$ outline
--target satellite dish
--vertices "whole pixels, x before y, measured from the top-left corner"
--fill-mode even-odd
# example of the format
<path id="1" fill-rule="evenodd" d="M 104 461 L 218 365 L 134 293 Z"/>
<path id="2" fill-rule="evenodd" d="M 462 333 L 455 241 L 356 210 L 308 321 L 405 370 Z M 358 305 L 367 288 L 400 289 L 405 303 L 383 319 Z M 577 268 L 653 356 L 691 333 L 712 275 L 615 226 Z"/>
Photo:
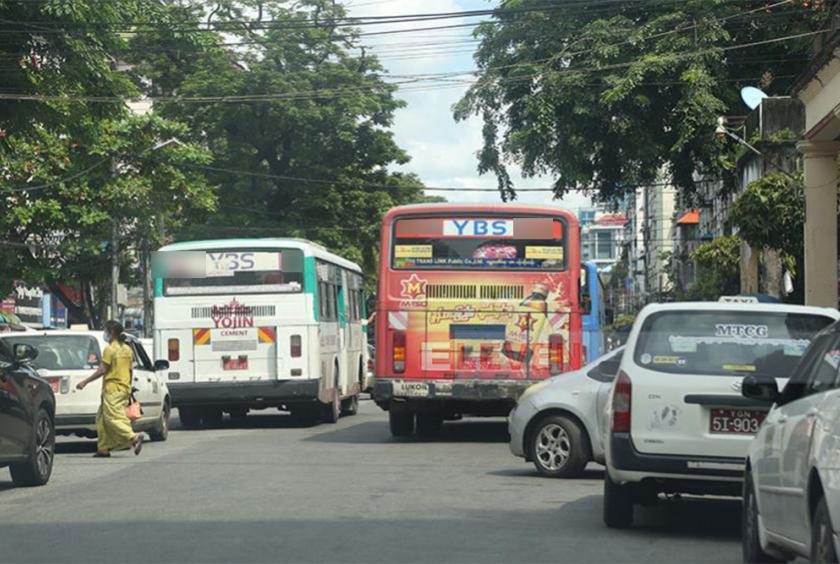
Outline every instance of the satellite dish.
<path id="1" fill-rule="evenodd" d="M 741 89 L 741 96 L 743 101 L 751 110 L 755 110 L 761 103 L 763 99 L 768 97 L 766 93 L 755 87 L 749 86 Z"/>

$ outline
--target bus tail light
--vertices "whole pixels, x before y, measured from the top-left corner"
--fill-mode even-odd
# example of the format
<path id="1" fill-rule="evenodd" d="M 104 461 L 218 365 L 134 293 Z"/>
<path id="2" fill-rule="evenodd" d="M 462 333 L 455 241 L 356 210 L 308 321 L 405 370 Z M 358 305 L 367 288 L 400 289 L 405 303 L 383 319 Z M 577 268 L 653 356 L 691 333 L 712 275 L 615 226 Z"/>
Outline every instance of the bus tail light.
<path id="1" fill-rule="evenodd" d="M 405 373 L 406 357 L 406 333 L 402 331 L 393 332 L 392 341 L 392 368 L 395 373 Z"/>
<path id="2" fill-rule="evenodd" d="M 302 356 L 302 340 L 300 335 L 292 335 L 290 339 L 290 354 L 292 358 L 297 358 Z"/>
<path id="3" fill-rule="evenodd" d="M 564 367 L 563 342 L 562 336 L 558 335 L 550 335 L 549 340 L 549 355 L 550 373 L 555 374 L 562 372 Z"/>
<path id="4" fill-rule="evenodd" d="M 180 357 L 180 348 L 179 339 L 175 338 L 170 338 L 172 339 L 168 339 L 167 345 L 168 351 L 168 361 L 173 362 L 179 361 Z"/>
<path id="5" fill-rule="evenodd" d="M 613 394 L 612 409 L 613 412 L 611 430 L 618 433 L 629 433 L 631 428 L 632 383 L 627 373 L 622 370 L 618 373 Z"/>

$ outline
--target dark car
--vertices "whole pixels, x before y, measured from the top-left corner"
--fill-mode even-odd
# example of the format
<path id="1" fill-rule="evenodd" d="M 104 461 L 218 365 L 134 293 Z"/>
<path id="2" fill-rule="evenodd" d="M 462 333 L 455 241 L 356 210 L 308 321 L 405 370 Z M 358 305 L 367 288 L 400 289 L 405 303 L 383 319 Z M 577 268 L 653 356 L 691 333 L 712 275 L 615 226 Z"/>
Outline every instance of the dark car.
<path id="1" fill-rule="evenodd" d="M 52 472 L 55 444 L 54 416 L 55 412 L 55 397 L 49 384 L 41 378 L 29 362 L 37 356 L 36 348 L 26 344 L 18 344 L 12 349 L 0 341 L 0 468 L 8 466 L 15 486 L 39 486 L 47 483 Z"/>

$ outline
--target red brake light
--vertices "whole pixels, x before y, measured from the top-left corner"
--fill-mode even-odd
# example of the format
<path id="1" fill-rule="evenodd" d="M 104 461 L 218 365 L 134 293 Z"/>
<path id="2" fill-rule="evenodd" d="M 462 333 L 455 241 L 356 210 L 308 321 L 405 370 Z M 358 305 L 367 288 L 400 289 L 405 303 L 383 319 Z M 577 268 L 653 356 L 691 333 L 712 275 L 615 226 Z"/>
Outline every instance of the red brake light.
<path id="1" fill-rule="evenodd" d="M 613 413 L 611 430 L 614 432 L 625 433 L 629 433 L 631 428 L 632 383 L 628 375 L 623 371 L 619 371 L 616 381 L 613 395 L 612 408 Z"/>
<path id="2" fill-rule="evenodd" d="M 179 339 L 175 338 L 170 338 L 172 339 L 168 339 L 167 345 L 168 351 L 168 361 L 173 362 L 179 361 L 180 355 L 180 350 Z"/>
<path id="3" fill-rule="evenodd" d="M 290 354 L 292 358 L 297 358 L 302 356 L 302 341 L 300 335 L 292 335 L 290 339 Z"/>
<path id="4" fill-rule="evenodd" d="M 405 332 L 400 331 L 393 333 L 392 340 L 393 347 L 392 350 L 392 368 L 395 373 L 405 373 L 406 353 L 406 336 Z"/>

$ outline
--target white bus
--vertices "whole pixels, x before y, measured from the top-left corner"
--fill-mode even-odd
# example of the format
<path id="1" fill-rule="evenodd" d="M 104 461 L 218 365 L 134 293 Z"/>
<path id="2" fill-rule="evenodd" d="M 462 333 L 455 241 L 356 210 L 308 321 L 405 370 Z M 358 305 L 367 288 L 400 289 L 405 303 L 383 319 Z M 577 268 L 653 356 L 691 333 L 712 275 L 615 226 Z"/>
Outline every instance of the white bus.
<path id="1" fill-rule="evenodd" d="M 355 414 L 366 374 L 367 354 L 361 268 L 309 241 L 273 238 L 202 241 L 167 245 L 154 255 L 155 297 L 154 310 L 156 358 L 167 358 L 170 365 L 166 376 L 173 405 L 178 408 L 182 424 L 187 428 L 220 423 L 225 411 L 233 418 L 244 418 L 251 409 L 278 407 L 312 423 L 319 419 L 334 422 L 343 414 Z"/>

